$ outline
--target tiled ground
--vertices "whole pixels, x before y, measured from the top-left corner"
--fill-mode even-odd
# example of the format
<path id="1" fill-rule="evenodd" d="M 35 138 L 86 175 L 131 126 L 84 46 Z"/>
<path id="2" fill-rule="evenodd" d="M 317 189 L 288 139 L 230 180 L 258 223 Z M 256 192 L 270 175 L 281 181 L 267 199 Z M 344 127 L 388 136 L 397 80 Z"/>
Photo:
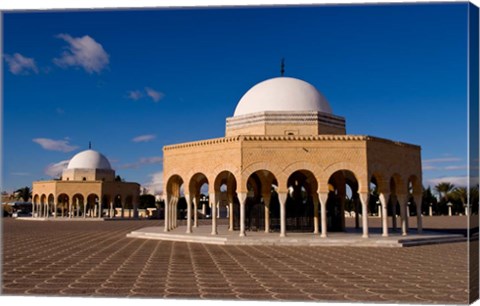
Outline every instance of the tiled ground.
<path id="1" fill-rule="evenodd" d="M 429 303 L 467 303 L 467 243 L 457 243 L 404 248 L 294 247 L 272 246 L 226 246 L 171 242 L 125 238 L 128 232 L 142 227 L 160 225 L 161 221 L 64 222 L 38 222 L 3 219 L 3 265 L 2 294 L 13 295 L 149 297 L 217 299 L 315 301 L 355 301 Z"/>

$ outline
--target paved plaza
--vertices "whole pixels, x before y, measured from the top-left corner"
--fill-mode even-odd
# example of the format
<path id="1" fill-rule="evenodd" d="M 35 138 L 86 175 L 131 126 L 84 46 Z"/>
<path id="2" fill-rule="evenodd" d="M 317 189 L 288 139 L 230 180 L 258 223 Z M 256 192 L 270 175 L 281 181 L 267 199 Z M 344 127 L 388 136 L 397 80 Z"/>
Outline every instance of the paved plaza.
<path id="1" fill-rule="evenodd" d="M 3 219 L 3 238 L 2 295 L 60 296 L 181 298 L 239 300 L 306 301 L 360 301 L 390 303 L 467 303 L 467 242 L 399 248 L 256 246 L 226 246 L 127 238 L 126 233 L 149 226 L 162 226 L 164 221 L 120 221 L 88 222 L 76 221 L 38 222 Z M 465 219 L 425 218 L 425 228 L 443 227 L 447 219 L 450 227 L 462 229 Z M 477 243 L 471 247 L 479 248 Z"/>

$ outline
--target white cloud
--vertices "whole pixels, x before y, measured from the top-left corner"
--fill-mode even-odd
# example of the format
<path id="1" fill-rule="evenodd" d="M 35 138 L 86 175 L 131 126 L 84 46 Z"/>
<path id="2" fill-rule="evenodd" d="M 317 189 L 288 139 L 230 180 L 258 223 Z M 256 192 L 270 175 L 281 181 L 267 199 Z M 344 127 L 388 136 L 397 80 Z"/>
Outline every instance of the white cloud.
<path id="1" fill-rule="evenodd" d="M 160 92 L 148 87 L 146 87 L 145 90 L 147 94 L 154 102 L 158 102 L 159 101 L 165 96 L 164 93 Z"/>
<path id="2" fill-rule="evenodd" d="M 163 193 L 163 171 L 160 171 L 149 175 L 150 179 L 150 181 L 143 185 L 147 188 L 149 193 L 154 194 L 159 194 Z"/>
<path id="3" fill-rule="evenodd" d="M 81 37 L 73 37 L 67 34 L 60 34 L 56 37 L 65 40 L 69 45 L 65 48 L 68 50 L 63 52 L 60 58 L 54 58 L 54 63 L 62 68 L 66 68 L 70 66 L 79 66 L 89 73 L 94 73 L 92 72 L 100 73 L 109 63 L 109 56 L 103 48 L 104 47 L 88 35 Z"/>
<path id="4" fill-rule="evenodd" d="M 45 169 L 44 172 L 51 177 L 59 177 L 61 176 L 64 169 L 67 168 L 69 161 L 70 160 L 65 160 L 57 163 L 53 163 L 48 165 Z"/>
<path id="5" fill-rule="evenodd" d="M 422 160 L 423 163 L 437 163 L 454 162 L 461 161 L 461 159 L 456 157 L 446 157 L 444 158 L 437 158 Z"/>
<path id="6" fill-rule="evenodd" d="M 153 157 L 143 157 L 139 159 L 139 160 L 135 162 L 122 165 L 118 168 L 126 169 L 137 168 L 144 165 L 157 164 L 162 163 L 163 161 L 163 157 L 157 156 Z"/>
<path id="7" fill-rule="evenodd" d="M 128 91 L 128 97 L 129 99 L 137 101 L 138 100 L 142 98 L 143 96 L 142 92 L 138 90 L 134 90 L 136 91 Z"/>
<path id="8" fill-rule="evenodd" d="M 443 177 L 426 180 L 427 185 L 434 186 L 438 184 L 443 182 L 447 182 L 453 184 L 458 187 L 464 187 L 468 185 L 468 177 L 466 176 L 452 176 L 448 177 Z"/>
<path id="9" fill-rule="evenodd" d="M 3 55 L 9 67 L 9 69 L 11 73 L 16 75 L 25 74 L 29 74 L 30 70 L 38 74 L 39 71 L 33 58 L 28 58 L 18 53 L 16 53 L 12 56 L 7 54 Z"/>
<path id="10" fill-rule="evenodd" d="M 48 150 L 66 152 L 70 152 L 78 148 L 78 146 L 73 146 L 68 143 L 68 140 L 56 140 L 44 138 L 36 138 L 32 140 L 32 141 L 41 145 L 43 149 Z"/>
<path id="11" fill-rule="evenodd" d="M 131 140 L 134 142 L 148 142 L 154 139 L 156 136 L 152 134 L 147 134 L 149 135 L 141 135 L 136 137 Z"/>
<path id="12" fill-rule="evenodd" d="M 467 166 L 465 165 L 454 165 L 452 166 L 448 166 L 444 167 L 444 170 L 467 170 Z"/>

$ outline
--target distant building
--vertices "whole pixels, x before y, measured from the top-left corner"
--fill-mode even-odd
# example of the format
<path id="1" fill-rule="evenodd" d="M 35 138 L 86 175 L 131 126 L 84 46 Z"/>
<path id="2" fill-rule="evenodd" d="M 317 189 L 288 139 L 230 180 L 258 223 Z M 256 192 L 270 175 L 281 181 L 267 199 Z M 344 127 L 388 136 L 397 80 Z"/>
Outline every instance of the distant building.
<path id="1" fill-rule="evenodd" d="M 138 212 L 137 208 L 140 191 L 140 184 L 120 181 L 116 179 L 115 173 L 106 157 L 99 152 L 89 149 L 76 154 L 70 161 L 60 180 L 39 181 L 33 182 L 32 194 L 33 210 L 33 216 L 46 218 L 53 217 L 83 218 L 122 217 L 138 217 Z M 127 209 L 128 215 L 124 214 Z"/>
<path id="2" fill-rule="evenodd" d="M 229 208 L 229 230 L 238 230 L 240 236 L 244 236 L 247 230 L 263 230 L 267 232 L 278 232 L 282 238 L 290 231 L 310 231 L 325 238 L 329 231 L 345 231 L 345 202 L 353 203 L 356 218 L 363 228 L 363 237 L 368 237 L 369 198 L 374 185 L 379 195 L 380 211 L 384 237 L 389 234 L 387 216 L 392 215 L 393 228 L 397 227 L 397 214 L 401 215 L 402 234 L 406 235 L 408 226 L 406 214 L 408 202 L 416 203 L 419 232 L 422 228 L 421 209 L 422 189 L 421 150 L 419 146 L 370 136 L 346 134 L 345 119 L 333 113 L 328 101 L 314 86 L 302 80 L 288 77 L 279 77 L 264 81 L 254 86 L 241 98 L 232 117 L 226 120 L 226 137 L 164 146 L 164 194 L 166 206 L 165 232 L 177 227 L 179 199 L 184 195 L 187 202 L 187 233 L 191 233 L 197 222 L 202 185 L 207 184 L 211 209 L 212 234 L 217 235 L 216 211 L 223 201 Z M 397 127 L 393 114 L 388 114 L 392 121 L 392 128 Z M 378 115 L 372 113 L 372 121 Z"/>

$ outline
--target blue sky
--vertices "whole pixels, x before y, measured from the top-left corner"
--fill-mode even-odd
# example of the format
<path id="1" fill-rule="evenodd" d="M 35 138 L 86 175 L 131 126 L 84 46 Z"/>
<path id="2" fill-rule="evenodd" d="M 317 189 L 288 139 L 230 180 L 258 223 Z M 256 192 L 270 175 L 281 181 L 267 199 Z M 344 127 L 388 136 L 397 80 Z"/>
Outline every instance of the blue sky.
<path id="1" fill-rule="evenodd" d="M 73 12 L 9 13 L 3 14 L 3 190 L 11 191 L 30 184 L 35 180 L 51 178 L 74 154 L 88 148 L 88 143 L 108 157 L 117 173 L 126 179 L 155 189 L 161 181 L 163 145 L 224 136 L 226 117 L 232 116 L 237 103 L 245 92 L 258 82 L 279 75 L 281 57 L 286 61 L 286 75 L 309 81 L 327 97 L 335 114 L 345 117 L 348 134 L 370 135 L 421 145 L 422 151 L 424 185 L 432 185 L 443 180 L 462 185 L 467 173 L 467 3 L 448 4 L 350 5 L 277 8 L 122 10 Z"/>

